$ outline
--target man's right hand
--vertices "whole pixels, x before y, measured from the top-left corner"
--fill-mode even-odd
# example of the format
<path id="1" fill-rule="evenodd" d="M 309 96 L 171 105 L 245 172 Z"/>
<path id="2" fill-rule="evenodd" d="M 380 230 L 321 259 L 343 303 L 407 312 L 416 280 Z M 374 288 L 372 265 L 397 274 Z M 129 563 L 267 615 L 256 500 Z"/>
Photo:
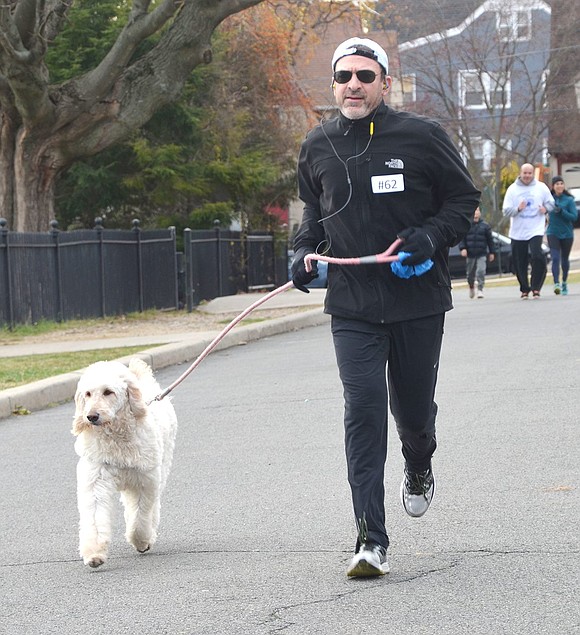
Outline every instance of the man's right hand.
<path id="1" fill-rule="evenodd" d="M 305 268 L 304 257 L 309 253 L 313 253 L 310 251 L 301 249 L 296 255 L 291 265 L 292 281 L 295 287 L 304 293 L 308 293 L 311 291 L 305 286 L 313 280 L 319 277 L 318 272 L 318 264 L 316 260 L 311 260 L 311 271 L 307 272 Z"/>

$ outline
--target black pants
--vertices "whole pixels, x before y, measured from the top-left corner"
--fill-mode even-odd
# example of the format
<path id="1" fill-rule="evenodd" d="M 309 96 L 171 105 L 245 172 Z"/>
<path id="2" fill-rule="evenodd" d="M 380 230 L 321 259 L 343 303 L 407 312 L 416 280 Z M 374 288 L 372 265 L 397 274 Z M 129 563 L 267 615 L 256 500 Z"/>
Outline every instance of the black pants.
<path id="1" fill-rule="evenodd" d="M 435 423 L 437 408 L 434 398 L 443 333 L 444 314 L 392 324 L 380 325 L 336 317 L 332 317 L 332 331 L 339 372 L 344 391 L 345 409 L 344 417 L 345 435 L 345 448 L 355 519 L 366 517 L 370 539 L 386 547 L 389 543 L 385 522 L 384 495 L 384 470 L 387 454 L 387 436 L 388 402 L 396 423 L 404 457 L 408 469 L 415 472 L 423 471 L 429 467 L 436 447 Z"/>
<path id="2" fill-rule="evenodd" d="M 552 260 L 552 271 L 554 283 L 559 283 L 560 275 L 560 266 L 562 270 L 562 277 L 563 283 L 567 281 L 570 265 L 570 261 L 569 259 L 574 238 L 563 238 L 561 239 L 553 235 L 548 235 L 548 244 L 550 248 Z"/>
<path id="3" fill-rule="evenodd" d="M 543 236 L 535 236 L 527 240 L 511 240 L 512 256 L 512 265 L 520 286 L 520 291 L 527 294 L 531 291 L 540 291 L 543 285 L 547 271 L 547 267 L 546 258 L 542 250 Z M 531 282 L 528 276 L 528 250 L 531 261 Z"/>

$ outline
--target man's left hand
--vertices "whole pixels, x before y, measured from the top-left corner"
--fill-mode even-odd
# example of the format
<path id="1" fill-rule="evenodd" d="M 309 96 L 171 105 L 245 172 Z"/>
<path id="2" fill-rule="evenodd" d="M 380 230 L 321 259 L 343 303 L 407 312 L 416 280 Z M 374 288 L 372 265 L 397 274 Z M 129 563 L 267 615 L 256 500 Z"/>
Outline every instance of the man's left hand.
<path id="1" fill-rule="evenodd" d="M 398 234 L 398 237 L 404 241 L 401 251 L 409 252 L 411 255 L 404 259 L 403 264 L 410 266 L 417 265 L 424 262 L 432 257 L 436 250 L 435 244 L 428 232 L 421 228 L 416 228 L 412 227 L 404 230 Z"/>

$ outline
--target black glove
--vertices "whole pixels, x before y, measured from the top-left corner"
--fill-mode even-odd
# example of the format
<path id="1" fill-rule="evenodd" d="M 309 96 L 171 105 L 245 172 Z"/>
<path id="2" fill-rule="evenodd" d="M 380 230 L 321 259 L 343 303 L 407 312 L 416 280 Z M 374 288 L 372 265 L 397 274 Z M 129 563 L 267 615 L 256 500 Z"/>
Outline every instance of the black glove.
<path id="1" fill-rule="evenodd" d="M 433 239 L 429 233 L 421 228 L 410 227 L 400 232 L 397 237 L 404 241 L 400 250 L 412 254 L 402 261 L 402 264 L 412 266 L 420 264 L 426 261 L 432 257 L 436 250 L 436 246 Z"/>
<path id="2" fill-rule="evenodd" d="M 306 272 L 304 261 L 304 257 L 308 254 L 313 252 L 313 250 L 302 248 L 296 252 L 295 257 L 291 265 L 292 281 L 297 289 L 306 293 L 310 293 L 310 292 L 306 285 L 318 277 L 318 265 L 316 260 L 311 261 L 312 268 L 310 272 Z"/>

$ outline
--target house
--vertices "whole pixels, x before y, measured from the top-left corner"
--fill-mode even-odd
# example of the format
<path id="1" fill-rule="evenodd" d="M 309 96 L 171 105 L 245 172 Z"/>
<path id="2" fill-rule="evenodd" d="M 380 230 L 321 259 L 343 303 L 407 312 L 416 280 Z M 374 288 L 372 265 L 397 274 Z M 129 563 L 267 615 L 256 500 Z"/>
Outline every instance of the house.
<path id="1" fill-rule="evenodd" d="M 381 43 L 388 52 L 390 63 L 389 74 L 395 79 L 387 101 L 394 107 L 416 112 L 439 120 L 455 141 L 477 185 L 482 191 L 482 207 L 492 221 L 501 221 L 502 169 L 514 163 L 531 162 L 547 168 L 554 143 L 549 140 L 556 130 L 547 100 L 550 72 L 552 6 L 560 3 L 578 5 L 577 0 L 470 0 L 427 0 L 419 4 L 416 0 L 390 0 L 385 2 L 366 0 L 355 5 L 369 8 L 366 24 L 341 23 L 333 25 L 320 40 L 304 68 L 300 83 L 312 98 L 319 114 L 333 108 L 329 60 L 336 44 L 354 34 L 363 34 Z M 560 136 L 560 159 L 579 156 L 571 153 L 564 142 L 569 136 L 566 130 Z M 578 71 L 577 48 L 572 48 L 567 68 L 569 76 Z M 580 179 L 580 160 L 573 165 Z M 572 34 L 577 38 L 577 22 Z M 562 17 L 563 24 L 570 21 Z"/>
<path id="2" fill-rule="evenodd" d="M 453 136 L 475 181 L 484 193 L 482 205 L 492 210 L 499 208 L 499 185 L 501 168 L 511 162 L 547 163 L 548 121 L 546 110 L 546 82 L 550 48 L 551 6 L 542 0 L 486 0 L 459 22 L 449 27 L 449 14 L 445 15 L 447 23 L 425 35 L 398 44 L 403 84 L 405 88 L 405 107 L 438 119 Z"/>

